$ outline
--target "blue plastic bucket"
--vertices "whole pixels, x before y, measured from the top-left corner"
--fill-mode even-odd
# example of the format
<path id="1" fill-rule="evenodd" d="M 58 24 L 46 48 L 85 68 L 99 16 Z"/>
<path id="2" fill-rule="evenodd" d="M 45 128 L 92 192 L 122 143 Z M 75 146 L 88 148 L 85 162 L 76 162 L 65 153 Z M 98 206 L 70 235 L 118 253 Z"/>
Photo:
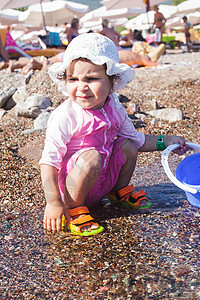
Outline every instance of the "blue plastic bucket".
<path id="1" fill-rule="evenodd" d="M 200 153 L 195 153 L 185 158 L 178 166 L 176 170 L 176 177 L 181 183 L 186 184 L 191 187 L 196 189 L 197 193 L 195 194 L 185 191 L 189 203 L 196 207 L 200 207 Z"/>

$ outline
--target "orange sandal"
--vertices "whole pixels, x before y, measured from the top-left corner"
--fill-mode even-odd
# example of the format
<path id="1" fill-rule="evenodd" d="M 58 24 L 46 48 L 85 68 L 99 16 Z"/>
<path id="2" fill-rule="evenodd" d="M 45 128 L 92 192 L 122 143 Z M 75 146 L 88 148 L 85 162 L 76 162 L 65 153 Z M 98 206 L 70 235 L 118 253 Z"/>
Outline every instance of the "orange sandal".
<path id="1" fill-rule="evenodd" d="M 120 204 L 120 203 L 127 207 L 135 209 L 147 209 L 151 207 L 152 205 L 145 196 L 146 196 L 146 192 L 142 190 L 137 192 L 135 190 L 132 184 L 119 190 L 114 193 L 109 193 L 108 196 L 111 203 L 116 204 Z M 140 202 L 140 201 L 144 200 L 147 201 L 146 205 L 144 206 L 139 206 Z"/>
<path id="2" fill-rule="evenodd" d="M 71 233 L 76 235 L 83 236 L 88 236 L 97 234 L 103 231 L 104 229 L 104 227 L 100 226 L 97 222 L 93 221 L 94 219 L 90 214 L 90 213 L 87 207 L 85 206 L 79 206 L 79 207 L 68 209 L 68 211 L 73 219 L 73 220 L 70 221 L 66 220 L 64 216 L 63 217 L 62 225 L 62 229 L 67 226 L 70 229 Z M 90 226 L 92 225 L 96 225 L 99 227 L 95 229 L 91 229 L 90 231 L 81 231 L 81 228 L 86 226 Z"/>

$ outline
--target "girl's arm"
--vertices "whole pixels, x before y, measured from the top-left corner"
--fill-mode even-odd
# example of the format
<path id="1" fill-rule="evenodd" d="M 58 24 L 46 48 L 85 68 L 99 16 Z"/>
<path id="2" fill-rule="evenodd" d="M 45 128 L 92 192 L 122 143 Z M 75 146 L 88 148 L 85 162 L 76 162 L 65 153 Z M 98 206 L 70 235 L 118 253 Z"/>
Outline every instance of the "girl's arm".
<path id="1" fill-rule="evenodd" d="M 46 201 L 46 206 L 44 216 L 44 228 L 48 230 L 56 231 L 60 231 L 61 230 L 62 222 L 62 218 L 63 214 L 65 215 L 66 219 L 70 219 L 69 213 L 67 212 L 67 208 L 63 202 L 61 198 L 61 195 L 59 190 L 58 181 L 58 172 L 56 168 L 52 166 L 43 164 L 41 166 L 41 175 Z"/>
<path id="2" fill-rule="evenodd" d="M 167 148 L 169 145 L 176 144 L 180 144 L 180 147 L 173 151 L 176 153 L 180 155 L 181 155 L 186 152 L 189 148 L 189 147 L 190 146 L 186 145 L 186 141 L 183 137 L 179 136 L 174 136 L 164 135 L 163 137 L 163 141 Z M 141 152 L 150 152 L 158 150 L 156 145 L 158 141 L 158 136 L 156 135 L 145 135 L 145 142 L 138 150 Z"/>

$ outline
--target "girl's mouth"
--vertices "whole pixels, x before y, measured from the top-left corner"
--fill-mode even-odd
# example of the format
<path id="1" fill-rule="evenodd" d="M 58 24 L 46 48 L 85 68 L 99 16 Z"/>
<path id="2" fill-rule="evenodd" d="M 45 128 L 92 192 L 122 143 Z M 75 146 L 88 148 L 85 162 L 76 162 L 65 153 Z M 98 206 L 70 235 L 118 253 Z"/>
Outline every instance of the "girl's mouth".
<path id="1" fill-rule="evenodd" d="M 87 100 L 89 97 L 90 99 L 90 96 L 84 95 L 80 96 L 78 96 L 76 97 L 80 99 Z"/>

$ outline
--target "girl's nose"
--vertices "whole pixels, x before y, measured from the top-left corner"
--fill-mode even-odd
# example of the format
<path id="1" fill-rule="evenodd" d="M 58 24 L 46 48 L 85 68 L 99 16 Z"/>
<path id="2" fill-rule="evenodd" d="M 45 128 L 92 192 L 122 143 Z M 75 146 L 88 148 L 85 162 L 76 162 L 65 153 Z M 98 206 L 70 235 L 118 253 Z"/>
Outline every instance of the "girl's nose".
<path id="1" fill-rule="evenodd" d="M 88 86 L 87 82 L 83 81 L 79 81 L 78 86 L 78 90 L 83 91 L 84 90 L 88 90 Z"/>

